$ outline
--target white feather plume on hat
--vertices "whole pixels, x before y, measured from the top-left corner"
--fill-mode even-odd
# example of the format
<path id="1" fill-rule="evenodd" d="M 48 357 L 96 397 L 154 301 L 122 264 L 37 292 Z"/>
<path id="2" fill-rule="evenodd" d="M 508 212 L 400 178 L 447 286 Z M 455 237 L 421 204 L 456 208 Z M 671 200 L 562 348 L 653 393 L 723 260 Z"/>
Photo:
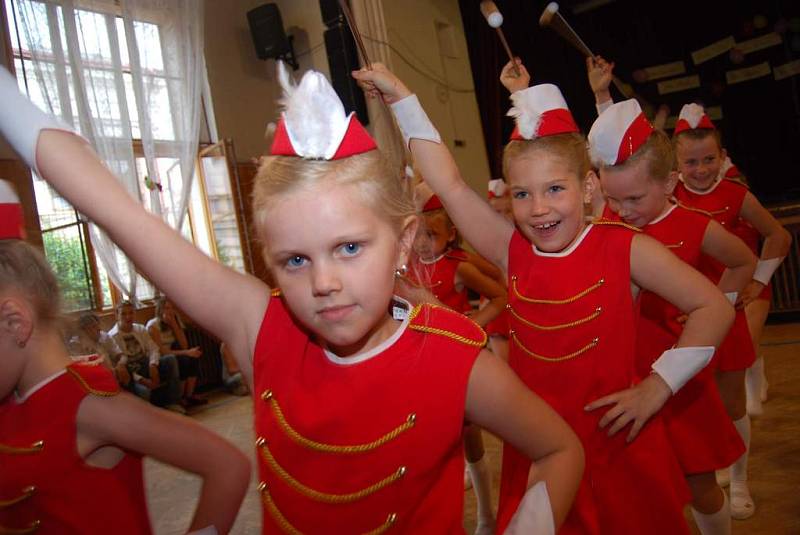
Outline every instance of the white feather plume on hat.
<path id="1" fill-rule="evenodd" d="M 279 82 L 283 90 L 283 96 L 280 101 L 283 108 L 282 114 L 287 133 L 294 149 L 300 157 L 307 158 L 329 159 L 334 156 L 344 137 L 352 114 L 347 115 L 340 99 L 324 75 L 315 71 L 306 71 L 298 86 L 294 83 L 284 63 L 279 62 L 278 74 Z"/>
<path id="2" fill-rule="evenodd" d="M 705 111 L 703 107 L 695 103 L 691 103 L 683 106 L 679 115 L 679 119 L 684 119 L 689 125 L 693 129 L 697 128 L 705 113 Z"/>
<path id="3" fill-rule="evenodd" d="M 530 90 L 534 88 L 529 88 L 524 90 L 513 92 L 510 97 L 513 105 L 506 114 L 514 118 L 520 133 L 526 139 L 532 139 L 536 137 L 536 133 L 541 120 L 541 110 L 537 109 L 535 99 L 531 98 Z"/>

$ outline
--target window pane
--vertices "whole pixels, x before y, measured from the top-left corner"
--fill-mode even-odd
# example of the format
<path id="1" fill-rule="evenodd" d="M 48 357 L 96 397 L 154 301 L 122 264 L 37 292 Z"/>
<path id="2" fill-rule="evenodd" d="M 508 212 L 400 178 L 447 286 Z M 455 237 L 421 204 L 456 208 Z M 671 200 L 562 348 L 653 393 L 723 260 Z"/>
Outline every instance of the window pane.
<path id="1" fill-rule="evenodd" d="M 244 263 L 235 211 L 234 201 L 231 190 L 227 162 L 224 157 L 202 157 L 201 162 L 203 168 L 209 214 L 210 218 L 219 261 L 224 264 L 241 272 L 245 272 Z"/>
<path id="2" fill-rule="evenodd" d="M 61 289 L 65 312 L 93 309 L 91 280 L 85 260 L 85 251 L 82 244 L 82 235 L 79 224 L 42 234 L 46 257 L 56 275 Z"/>

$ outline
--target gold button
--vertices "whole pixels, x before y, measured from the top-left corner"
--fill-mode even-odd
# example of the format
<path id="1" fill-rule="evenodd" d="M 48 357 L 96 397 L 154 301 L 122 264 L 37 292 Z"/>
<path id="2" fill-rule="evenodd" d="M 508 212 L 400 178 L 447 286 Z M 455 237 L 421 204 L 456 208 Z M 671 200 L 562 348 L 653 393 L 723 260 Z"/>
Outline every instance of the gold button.
<path id="1" fill-rule="evenodd" d="M 396 513 L 392 513 L 388 516 L 387 521 L 388 524 L 393 524 L 395 523 L 397 518 L 397 514 Z"/>
<path id="2" fill-rule="evenodd" d="M 407 422 L 413 424 L 416 422 L 416 414 L 414 413 L 410 413 L 407 418 Z"/>
<path id="3" fill-rule="evenodd" d="M 258 487 L 257 487 L 259 492 L 263 493 L 267 491 L 267 484 L 263 481 L 259 483 Z"/>
<path id="4" fill-rule="evenodd" d="M 405 466 L 401 466 L 398 470 L 397 472 L 398 476 L 402 476 L 401 477 L 405 475 L 407 471 L 407 469 Z"/>
<path id="5" fill-rule="evenodd" d="M 273 396 L 273 394 L 272 390 L 268 389 L 262 393 L 261 398 L 265 402 L 270 400 Z"/>
<path id="6" fill-rule="evenodd" d="M 260 448 L 266 444 L 266 440 L 262 437 L 258 437 L 255 444 L 256 444 L 256 446 Z"/>
<path id="7" fill-rule="evenodd" d="M 40 450 L 44 448 L 44 442 L 43 440 L 39 440 L 39 441 L 34 442 L 31 447 L 36 448 L 34 449 Z"/>

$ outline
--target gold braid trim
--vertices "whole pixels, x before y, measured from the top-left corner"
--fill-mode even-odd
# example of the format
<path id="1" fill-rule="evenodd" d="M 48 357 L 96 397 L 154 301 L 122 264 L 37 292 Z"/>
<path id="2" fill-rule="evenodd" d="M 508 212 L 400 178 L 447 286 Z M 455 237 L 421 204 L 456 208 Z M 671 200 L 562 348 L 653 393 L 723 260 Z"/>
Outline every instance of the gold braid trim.
<path id="1" fill-rule="evenodd" d="M 702 209 L 689 206 L 684 204 L 680 202 L 677 202 L 678 206 L 690 211 L 702 214 L 706 216 L 710 217 L 714 214 L 713 213 Z"/>
<path id="2" fill-rule="evenodd" d="M 103 391 L 92 388 L 81 375 L 72 369 L 68 367 L 66 369 L 67 373 L 79 382 L 84 389 L 86 391 L 93 395 L 101 397 L 111 397 L 115 396 L 119 393 L 118 389 L 114 391 Z"/>
<path id="3" fill-rule="evenodd" d="M 513 317 L 514 317 L 524 324 L 538 330 L 548 331 L 552 331 L 574 327 L 591 321 L 599 316 L 602 312 L 602 307 L 597 307 L 593 313 L 588 316 L 568 323 L 552 325 L 543 325 L 537 324 L 526 319 L 521 316 L 515 311 L 511 305 L 507 305 L 507 308 Z"/>
<path id="4" fill-rule="evenodd" d="M 44 440 L 40 440 L 35 442 L 28 447 L 16 447 L 3 444 L 0 443 L 0 453 L 11 454 L 30 454 L 37 453 L 43 450 L 44 446 Z"/>
<path id="5" fill-rule="evenodd" d="M 571 297 L 559 300 L 536 299 L 527 297 L 520 293 L 517 287 L 517 277 L 515 274 L 512 278 L 512 288 L 514 295 L 522 301 L 535 304 L 547 304 L 554 305 L 569 304 L 574 302 L 601 287 L 605 283 L 604 278 L 601 278 L 598 282 L 586 289 Z"/>
<path id="6" fill-rule="evenodd" d="M 510 331 L 511 338 L 518 346 L 530 356 L 538 360 L 549 362 L 562 362 L 579 356 L 595 346 L 599 343 L 599 337 L 594 339 L 582 348 L 572 353 L 566 355 L 555 357 L 549 357 L 537 354 L 525 347 L 518 338 L 514 331 Z"/>
<path id="7" fill-rule="evenodd" d="M 414 307 L 409 316 L 409 323 L 408 328 L 416 331 L 440 335 L 453 339 L 469 346 L 478 347 L 483 347 L 486 345 L 488 338 L 484 330 L 476 323 L 472 322 L 481 332 L 482 336 L 480 340 L 471 339 L 444 329 L 422 325 L 417 325 L 413 324 L 413 320 L 418 316 L 422 309 L 423 305 L 418 305 Z M 466 316 L 446 307 L 429 303 L 424 304 L 424 306 L 430 308 L 443 310 L 469 320 Z"/>
<path id="8" fill-rule="evenodd" d="M 0 508 L 7 508 L 17 504 L 29 498 L 34 494 L 36 490 L 36 486 L 29 486 L 24 488 L 21 495 L 17 497 L 10 500 L 0 500 Z"/>
<path id="9" fill-rule="evenodd" d="M 414 427 L 416 420 L 416 413 L 410 413 L 405 422 L 377 439 L 367 443 L 350 445 L 339 445 L 322 443 L 306 438 L 299 433 L 289 424 L 271 390 L 266 390 L 261 394 L 261 399 L 270 404 L 276 420 L 286 435 L 299 444 L 310 449 L 327 453 L 356 454 L 373 450 L 391 441 L 404 432 Z"/>
<path id="10" fill-rule="evenodd" d="M 31 525 L 26 528 L 10 528 L 0 525 L 0 535 L 26 535 L 35 532 L 39 527 L 41 523 L 39 520 L 35 520 Z"/>
<path id="11" fill-rule="evenodd" d="M 341 494 L 324 493 L 311 488 L 304 485 L 291 476 L 275 459 L 268 448 L 266 441 L 263 437 L 259 437 L 255 445 L 260 449 L 262 456 L 272 470 L 288 485 L 301 494 L 313 500 L 325 503 L 337 504 L 353 502 L 364 498 L 394 483 L 405 475 L 407 471 L 406 466 L 401 466 L 392 474 L 374 484 L 356 492 Z"/>
<path id="12" fill-rule="evenodd" d="M 280 289 L 278 288 L 274 289 L 273 288 L 270 292 L 270 296 L 273 297 L 281 297 L 282 294 Z"/>
<path id="13" fill-rule="evenodd" d="M 621 227 L 637 232 L 642 232 L 642 229 L 628 224 L 621 221 L 613 221 L 600 218 L 591 221 L 591 225 L 608 226 L 617 226 Z"/>
<path id="14" fill-rule="evenodd" d="M 684 245 L 684 241 L 682 240 L 675 244 L 665 244 L 666 247 L 670 249 L 679 248 L 683 246 Z"/>
<path id="15" fill-rule="evenodd" d="M 257 488 L 261 494 L 263 502 L 270 514 L 283 531 L 291 535 L 303 535 L 301 531 L 297 530 L 285 517 L 277 507 L 273 500 L 265 483 L 261 482 Z M 386 521 L 380 526 L 363 534 L 364 535 L 379 535 L 385 532 L 396 522 L 397 516 L 394 512 L 388 515 Z"/>

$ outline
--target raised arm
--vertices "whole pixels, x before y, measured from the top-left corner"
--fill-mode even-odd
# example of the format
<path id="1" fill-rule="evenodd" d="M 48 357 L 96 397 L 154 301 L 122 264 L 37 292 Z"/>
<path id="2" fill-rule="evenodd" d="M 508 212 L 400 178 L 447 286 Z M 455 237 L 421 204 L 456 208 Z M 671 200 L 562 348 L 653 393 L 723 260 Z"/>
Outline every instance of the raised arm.
<path id="1" fill-rule="evenodd" d="M 613 62 L 609 62 L 600 56 L 590 56 L 586 58 L 587 74 L 590 87 L 595 97 L 595 102 L 598 115 L 613 103 L 612 97 L 609 88 L 613 78 L 613 69 L 615 65 Z"/>
<path id="2" fill-rule="evenodd" d="M 528 527 L 533 522 L 531 529 L 508 530 L 514 533 L 538 534 L 547 533 L 543 528 L 541 515 L 550 505 L 555 533 L 569 512 L 583 472 L 584 462 L 583 450 L 577 437 L 572 430 L 554 410 L 526 387 L 506 364 L 486 351 L 482 351 L 475 363 L 469 379 L 467 398 L 466 415 L 468 420 L 490 431 L 509 443 L 531 459 L 532 465 L 528 482 L 528 492 L 523 499 L 511 524 Z M 538 482 L 544 482 L 549 505 L 534 487 Z"/>
<path id="3" fill-rule="evenodd" d="M 353 75 L 371 98 L 381 98 L 390 105 L 411 151 L 416 166 L 431 188 L 440 198 L 447 212 L 465 239 L 483 256 L 506 271 L 508 247 L 514 229 L 512 224 L 490 207 L 487 202 L 465 183 L 447 146 L 443 144 L 417 99 L 401 81 L 381 64 L 375 62 L 370 70 L 353 71 Z"/>
<path id="4" fill-rule="evenodd" d="M 757 260 L 746 244 L 715 221 L 711 220 L 706 230 L 701 247 L 703 253 L 715 259 L 724 265 L 726 269 L 721 278 L 718 286 L 723 293 L 728 294 L 741 292 L 752 279 Z"/>
<path id="5" fill-rule="evenodd" d="M 62 130 L 62 125 L 42 112 L 18 92 L 16 81 L 5 69 L 0 69 L 0 131 L 29 165 L 75 207 L 103 228 L 155 285 L 170 295 L 177 304 L 211 332 L 230 343 L 239 355 L 250 355 L 269 296 L 269 289 L 256 278 L 239 274 L 208 258 L 157 217 L 149 213 L 129 195 L 82 138 Z"/>

